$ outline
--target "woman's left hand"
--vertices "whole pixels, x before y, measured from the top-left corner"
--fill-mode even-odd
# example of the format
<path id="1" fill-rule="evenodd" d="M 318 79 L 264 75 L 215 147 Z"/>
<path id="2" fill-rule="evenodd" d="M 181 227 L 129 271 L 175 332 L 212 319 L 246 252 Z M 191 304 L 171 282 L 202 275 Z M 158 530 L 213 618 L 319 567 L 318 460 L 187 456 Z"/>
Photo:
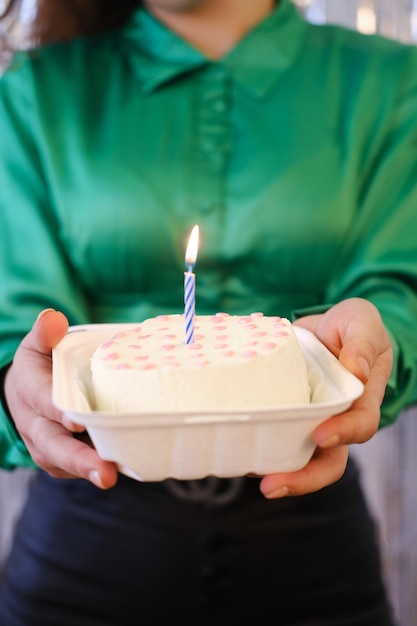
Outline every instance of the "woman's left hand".
<path id="1" fill-rule="evenodd" d="M 339 360 L 348 369 L 365 384 L 365 391 L 346 412 L 329 418 L 317 427 L 312 436 L 317 445 L 314 455 L 305 467 L 296 472 L 270 474 L 261 480 L 260 489 L 267 498 L 276 498 L 288 495 L 302 495 L 316 491 L 339 480 L 345 471 L 348 457 L 349 445 L 368 441 L 378 430 L 380 418 L 380 408 L 391 371 L 393 356 L 391 341 L 378 310 L 368 301 L 358 298 L 352 298 L 341 302 L 329 309 L 326 313 L 300 318 L 294 323 L 313 332 L 318 338 Z"/>

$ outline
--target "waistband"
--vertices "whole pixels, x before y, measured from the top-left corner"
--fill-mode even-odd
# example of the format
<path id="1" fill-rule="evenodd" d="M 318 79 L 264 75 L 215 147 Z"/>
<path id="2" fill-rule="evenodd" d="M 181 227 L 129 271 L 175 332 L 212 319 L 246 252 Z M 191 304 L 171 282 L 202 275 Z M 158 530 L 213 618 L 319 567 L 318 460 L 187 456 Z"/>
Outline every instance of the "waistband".
<path id="1" fill-rule="evenodd" d="M 244 477 L 230 478 L 219 478 L 214 476 L 210 476 L 203 479 L 182 481 L 174 479 L 169 479 L 163 482 L 169 494 L 180 500 L 192 503 L 205 504 L 217 507 L 225 506 L 237 500 L 244 488 L 246 479 Z"/>
<path id="2" fill-rule="evenodd" d="M 238 500 L 242 495 L 250 493 L 259 495 L 259 484 L 261 477 L 254 477 L 220 478 L 213 476 L 209 476 L 205 478 L 196 480 L 186 480 L 168 479 L 163 482 L 165 489 L 170 495 L 178 500 L 191 503 L 217 507 L 227 506 Z M 323 490 L 328 490 L 337 491 L 342 490 L 347 483 L 358 480 L 359 472 L 357 465 L 352 457 L 349 457 L 345 472 L 341 479 Z M 315 494 L 308 494 L 312 496 Z"/>

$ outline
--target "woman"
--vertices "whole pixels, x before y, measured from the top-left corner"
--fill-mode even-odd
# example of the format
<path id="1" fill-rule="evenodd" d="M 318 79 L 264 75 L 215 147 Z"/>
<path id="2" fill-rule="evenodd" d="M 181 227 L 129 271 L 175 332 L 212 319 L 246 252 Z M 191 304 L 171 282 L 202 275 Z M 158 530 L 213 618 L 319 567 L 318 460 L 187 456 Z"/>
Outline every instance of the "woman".
<path id="1" fill-rule="evenodd" d="M 413 235 L 416 219 L 417 53 L 414 48 L 375 37 L 367 38 L 339 27 L 307 25 L 289 0 L 149 0 L 136 8 L 119 6 L 117 16 L 98 2 L 81 37 L 66 28 L 61 36 L 69 41 L 47 45 L 24 57 L 18 55 L 0 83 L 1 164 L 0 227 L 5 240 L 0 252 L 0 361 L 4 378 L 2 432 L 2 467 L 39 466 L 20 522 L 0 592 L 0 625 L 16 626 L 81 624 L 99 626 L 145 622 L 209 625 L 392 626 L 393 622 L 383 585 L 374 530 L 360 487 L 357 469 L 348 457 L 348 444 L 365 442 L 416 399 L 417 253 Z M 364 394 L 347 412 L 324 422 L 313 434 L 318 448 L 308 466 L 296 473 L 216 481 L 211 496 L 201 480 L 196 500 L 189 484 L 176 481 L 142 483 L 118 474 L 115 465 L 100 459 L 82 432 L 53 406 L 51 398 L 51 350 L 66 333 L 68 324 L 137 321 L 160 313 L 181 311 L 184 238 L 196 221 L 205 237 L 198 261 L 198 313 L 260 311 L 288 316 L 312 332 L 366 385 Z M 55 38 L 39 26 L 45 41 Z"/>

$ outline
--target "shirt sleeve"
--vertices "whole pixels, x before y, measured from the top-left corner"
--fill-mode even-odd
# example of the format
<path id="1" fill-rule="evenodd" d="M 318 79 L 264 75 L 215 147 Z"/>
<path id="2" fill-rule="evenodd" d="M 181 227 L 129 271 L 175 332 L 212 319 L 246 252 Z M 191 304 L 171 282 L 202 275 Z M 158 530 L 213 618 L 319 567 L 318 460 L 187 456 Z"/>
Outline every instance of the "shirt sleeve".
<path id="1" fill-rule="evenodd" d="M 394 350 L 394 364 L 382 407 L 381 426 L 393 422 L 402 409 L 417 402 L 417 121 L 417 49 L 409 47 L 406 59 L 399 70 L 400 88 L 392 89 L 396 93 L 395 102 L 369 144 L 366 155 L 360 166 L 356 216 L 347 236 L 326 295 L 327 302 L 334 303 L 350 297 L 363 297 L 376 305 L 390 334 Z"/>
<path id="2" fill-rule="evenodd" d="M 43 162 L 41 141 L 37 138 L 37 103 L 36 90 L 31 88 L 32 76 L 23 66 L 7 71 L 0 80 L 0 231 L 2 240 L 0 248 L 0 368 L 11 363 L 15 352 L 22 339 L 31 328 L 36 317 L 43 308 L 52 307 L 63 311 L 72 320 L 86 320 L 85 303 L 71 276 L 71 270 L 64 253 L 60 234 L 62 227 L 54 212 Z M 16 466 L 34 467 L 33 461 L 4 409 L 0 405 L 0 467 L 11 469 Z"/>
<path id="3" fill-rule="evenodd" d="M 11 470 L 18 466 L 32 468 L 36 467 L 28 452 L 26 447 L 15 428 L 8 410 L 4 394 L 4 382 L 5 374 L 8 368 L 5 367 L 0 370 L 0 457 L 2 469 Z"/>

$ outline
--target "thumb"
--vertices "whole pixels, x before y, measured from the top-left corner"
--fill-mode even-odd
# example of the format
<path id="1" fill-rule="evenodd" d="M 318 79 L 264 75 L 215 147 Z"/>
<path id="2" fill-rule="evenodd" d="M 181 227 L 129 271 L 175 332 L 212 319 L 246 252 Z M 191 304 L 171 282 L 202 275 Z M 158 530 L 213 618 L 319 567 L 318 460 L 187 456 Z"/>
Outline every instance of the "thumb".
<path id="1" fill-rule="evenodd" d="M 51 414 L 50 399 L 52 348 L 66 335 L 68 328 L 68 322 L 65 315 L 53 309 L 45 309 L 39 315 L 28 334 L 24 337 L 14 356 L 13 362 L 7 373 L 5 384 L 9 406 L 14 406 L 14 413 L 23 412 L 22 407 L 30 407 L 38 413 Z"/>
<path id="2" fill-rule="evenodd" d="M 67 318 L 64 314 L 51 308 L 43 310 L 38 316 L 31 330 L 23 341 L 25 348 L 50 356 L 52 350 L 67 333 L 69 325 Z"/>
<path id="3" fill-rule="evenodd" d="M 347 339 L 340 351 L 339 356 L 339 360 L 344 366 L 364 383 L 368 381 L 370 373 L 378 355 L 372 342 L 366 337 L 360 337 L 356 336 L 351 339 Z"/>

